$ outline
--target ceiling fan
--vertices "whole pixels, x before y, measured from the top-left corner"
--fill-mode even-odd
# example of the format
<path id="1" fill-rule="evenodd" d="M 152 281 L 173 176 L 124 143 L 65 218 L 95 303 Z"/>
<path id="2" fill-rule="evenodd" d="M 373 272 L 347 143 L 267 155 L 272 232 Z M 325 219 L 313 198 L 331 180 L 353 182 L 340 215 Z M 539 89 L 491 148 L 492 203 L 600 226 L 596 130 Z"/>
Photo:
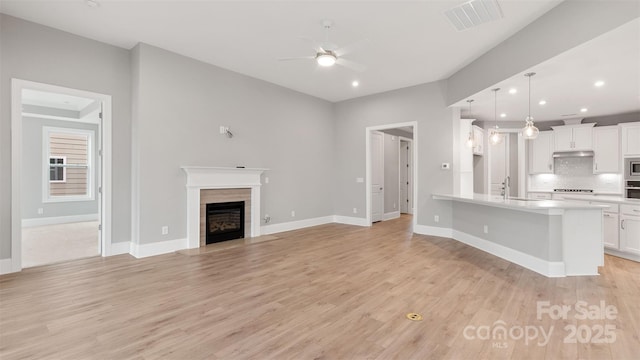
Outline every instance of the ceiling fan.
<path id="1" fill-rule="evenodd" d="M 368 41 L 365 39 L 360 40 L 346 46 L 340 47 L 329 41 L 329 32 L 334 22 L 330 20 L 323 20 L 323 26 L 325 30 L 325 42 L 318 42 L 312 39 L 304 37 L 299 38 L 312 44 L 316 54 L 311 56 L 280 58 L 279 61 L 302 60 L 315 60 L 319 66 L 330 67 L 336 64 L 361 72 L 365 70 L 365 66 L 344 58 L 343 56 Z"/>

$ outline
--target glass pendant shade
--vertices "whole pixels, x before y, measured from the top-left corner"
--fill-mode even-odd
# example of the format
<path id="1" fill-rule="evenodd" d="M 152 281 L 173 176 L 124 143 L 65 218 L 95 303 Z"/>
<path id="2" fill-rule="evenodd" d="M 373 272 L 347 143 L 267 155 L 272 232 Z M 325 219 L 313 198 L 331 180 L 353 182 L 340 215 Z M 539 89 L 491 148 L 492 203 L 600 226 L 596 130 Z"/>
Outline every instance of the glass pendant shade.
<path id="1" fill-rule="evenodd" d="M 503 141 L 504 137 L 501 133 L 496 130 L 498 129 L 496 126 L 496 129 L 492 131 L 489 137 L 490 142 L 494 145 L 500 144 Z"/>
<path id="2" fill-rule="evenodd" d="M 491 144 L 495 145 L 499 144 L 503 141 L 504 137 L 504 135 L 498 131 L 499 128 L 497 122 L 497 93 L 500 89 L 501 88 L 496 88 L 491 90 L 494 92 L 494 118 L 495 126 L 492 130 L 489 136 L 489 140 Z"/>
<path id="3" fill-rule="evenodd" d="M 525 139 L 531 140 L 537 138 L 539 133 L 539 129 L 534 125 L 533 117 L 531 115 L 531 77 L 537 73 L 532 72 L 530 73 L 526 73 L 525 76 L 528 77 L 529 91 L 529 110 L 528 115 L 525 121 L 526 121 L 525 127 L 521 130 Z"/>
<path id="4" fill-rule="evenodd" d="M 474 145 L 474 141 L 473 132 L 471 132 L 470 131 L 469 136 L 466 142 L 466 146 L 469 148 L 472 148 Z"/>
<path id="5" fill-rule="evenodd" d="M 539 129 L 535 126 L 531 117 L 527 117 L 526 124 L 524 128 L 523 129 L 523 135 L 525 139 L 536 139 L 539 133 Z"/>

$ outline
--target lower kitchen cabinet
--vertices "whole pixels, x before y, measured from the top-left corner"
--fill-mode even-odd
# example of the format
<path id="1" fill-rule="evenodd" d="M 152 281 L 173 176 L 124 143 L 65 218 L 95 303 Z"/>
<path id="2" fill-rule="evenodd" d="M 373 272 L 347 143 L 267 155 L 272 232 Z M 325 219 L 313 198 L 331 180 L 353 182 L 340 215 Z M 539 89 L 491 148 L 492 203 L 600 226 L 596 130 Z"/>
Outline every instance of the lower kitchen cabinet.
<path id="1" fill-rule="evenodd" d="M 620 251 L 628 252 L 633 254 L 640 255 L 640 206 L 628 205 L 621 205 L 620 210 Z"/>
<path id="2" fill-rule="evenodd" d="M 619 218 L 618 214 L 603 212 L 604 236 L 604 246 L 610 248 L 615 249 L 619 249 Z"/>

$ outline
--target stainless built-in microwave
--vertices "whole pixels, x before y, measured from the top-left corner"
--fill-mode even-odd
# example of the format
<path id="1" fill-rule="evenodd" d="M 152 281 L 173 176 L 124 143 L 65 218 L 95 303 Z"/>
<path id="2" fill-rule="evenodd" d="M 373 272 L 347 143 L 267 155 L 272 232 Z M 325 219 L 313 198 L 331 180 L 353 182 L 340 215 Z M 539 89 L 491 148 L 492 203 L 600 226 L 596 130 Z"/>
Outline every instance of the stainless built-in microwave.
<path id="1" fill-rule="evenodd" d="M 625 161 L 625 180 L 640 180 L 640 158 L 626 158 Z"/>

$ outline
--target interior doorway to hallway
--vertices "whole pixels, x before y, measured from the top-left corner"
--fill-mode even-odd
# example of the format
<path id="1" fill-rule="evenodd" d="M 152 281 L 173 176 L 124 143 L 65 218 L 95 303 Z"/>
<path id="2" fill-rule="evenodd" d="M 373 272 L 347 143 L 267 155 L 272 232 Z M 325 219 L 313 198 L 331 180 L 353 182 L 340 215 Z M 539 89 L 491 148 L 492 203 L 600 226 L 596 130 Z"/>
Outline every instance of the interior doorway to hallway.
<path id="1" fill-rule="evenodd" d="M 372 224 L 376 222 L 398 218 L 402 213 L 415 215 L 416 211 L 414 206 L 416 197 L 417 151 L 417 122 L 409 122 L 370 127 L 366 128 L 366 187 L 367 223 Z M 416 215 L 413 219 L 415 225 Z"/>

